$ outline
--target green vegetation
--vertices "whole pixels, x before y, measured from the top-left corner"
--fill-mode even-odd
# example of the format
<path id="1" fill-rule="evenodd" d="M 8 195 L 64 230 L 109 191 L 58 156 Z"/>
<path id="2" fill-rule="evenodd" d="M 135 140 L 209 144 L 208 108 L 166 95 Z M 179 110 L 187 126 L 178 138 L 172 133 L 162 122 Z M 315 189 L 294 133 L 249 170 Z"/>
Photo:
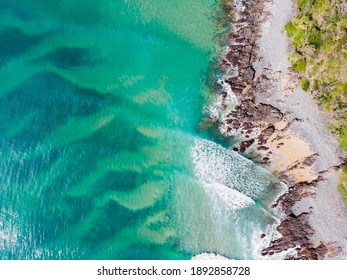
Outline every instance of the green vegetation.
<path id="1" fill-rule="evenodd" d="M 339 190 L 343 197 L 343 198 L 347 200 L 347 191 L 343 184 L 340 184 L 339 186 Z"/>
<path id="2" fill-rule="evenodd" d="M 310 87 L 310 81 L 308 79 L 304 78 L 301 80 L 301 86 L 304 91 L 307 91 Z"/>
<path id="3" fill-rule="evenodd" d="M 300 73 L 305 73 L 306 69 L 306 60 L 301 54 L 297 52 L 293 52 L 289 57 L 289 61 L 291 62 L 292 66 L 292 68 Z"/>
<path id="4" fill-rule="evenodd" d="M 343 197 L 343 198 L 347 200 L 347 190 L 346 186 L 347 178 L 347 168 L 346 166 L 343 170 L 343 173 L 340 179 L 340 183 L 338 187 L 339 191 Z"/>
<path id="5" fill-rule="evenodd" d="M 302 74 L 301 86 L 303 90 L 308 91 L 314 94 L 319 104 L 329 111 L 333 120 L 331 127 L 333 132 L 340 141 L 342 148 L 347 151 L 347 4 L 345 0 L 297 0 L 298 10 L 297 16 L 285 26 L 288 36 L 292 39 L 292 43 L 294 50 L 289 59 L 293 70 L 297 71 Z M 341 177 L 341 182 L 339 189 L 343 197 L 347 199 L 347 169 L 345 168 Z"/>

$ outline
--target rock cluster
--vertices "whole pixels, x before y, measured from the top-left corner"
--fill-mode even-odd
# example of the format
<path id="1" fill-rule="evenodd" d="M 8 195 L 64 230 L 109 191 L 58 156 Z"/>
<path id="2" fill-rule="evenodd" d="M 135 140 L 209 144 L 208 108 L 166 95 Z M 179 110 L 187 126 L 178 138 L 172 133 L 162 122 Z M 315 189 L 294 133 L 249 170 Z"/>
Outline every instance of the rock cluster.
<path id="1" fill-rule="evenodd" d="M 279 233 L 281 233 L 282 237 L 272 242 L 269 247 L 262 251 L 262 255 L 272 255 L 295 247 L 296 252 L 296 256 L 287 257 L 287 259 L 322 259 L 329 253 L 330 257 L 338 253 L 338 249 L 332 244 L 325 244 L 321 243 L 317 245 L 312 244 L 310 240 L 315 232 L 309 224 L 308 221 L 310 213 L 302 213 L 298 215 L 294 214 L 292 209 L 296 202 L 306 197 L 314 196 L 317 187 L 317 183 L 322 180 L 322 176 L 315 180 L 310 182 L 301 182 L 291 186 L 285 194 L 281 196 L 273 206 L 274 208 L 280 206 L 282 210 L 286 215 L 286 216 L 277 229 Z"/>
<path id="2" fill-rule="evenodd" d="M 282 235 L 282 237 L 276 240 L 267 248 L 261 253 L 264 255 L 272 255 L 283 251 L 288 248 L 298 248 L 296 256 L 287 257 L 287 259 L 323 259 L 328 252 L 333 250 L 330 249 L 331 246 L 320 243 L 317 247 L 310 243 L 310 237 L 314 234 L 314 230 L 309 226 L 308 221 L 309 213 L 303 213 L 297 216 L 293 214 L 288 215 L 282 222 L 277 229 Z"/>
<path id="3" fill-rule="evenodd" d="M 228 50 L 222 59 L 220 65 L 224 70 L 226 76 L 224 83 L 228 84 L 233 92 L 237 97 L 239 104 L 231 110 L 225 110 L 228 106 L 227 101 L 227 92 L 221 90 L 222 102 L 221 109 L 226 112 L 217 122 L 218 127 L 224 136 L 233 136 L 239 139 L 238 144 L 234 145 L 233 150 L 240 153 L 252 153 L 255 160 L 264 165 L 270 164 L 270 152 L 267 143 L 270 137 L 275 131 L 275 123 L 282 121 L 284 116 L 282 112 L 271 104 L 256 103 L 255 98 L 257 94 L 270 86 L 270 80 L 265 75 L 257 76 L 253 64 L 257 59 L 257 41 L 259 37 L 261 24 L 269 15 L 263 10 L 264 0 L 239 1 L 241 0 L 231 3 L 225 3 L 225 9 L 232 19 L 233 23 L 233 29 L 227 37 L 231 43 L 228 47 Z M 236 16 L 235 10 L 238 11 Z"/>

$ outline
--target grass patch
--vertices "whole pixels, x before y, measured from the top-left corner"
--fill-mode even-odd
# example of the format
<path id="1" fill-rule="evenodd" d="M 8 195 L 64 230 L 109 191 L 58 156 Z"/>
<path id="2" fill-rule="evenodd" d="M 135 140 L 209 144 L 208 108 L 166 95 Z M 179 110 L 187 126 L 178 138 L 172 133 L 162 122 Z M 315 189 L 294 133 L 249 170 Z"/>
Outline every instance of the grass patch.
<path id="1" fill-rule="evenodd" d="M 322 35 L 318 27 L 317 26 L 313 26 L 308 34 L 308 36 L 307 40 L 309 44 L 313 45 L 318 49 L 322 46 L 324 42 L 323 41 L 321 38 Z"/>
<path id="2" fill-rule="evenodd" d="M 347 191 L 343 184 L 339 184 L 339 185 L 338 189 L 344 199 L 347 200 Z"/>
<path id="3" fill-rule="evenodd" d="M 304 78 L 301 80 L 301 86 L 304 91 L 308 91 L 310 87 L 310 81 L 308 79 Z"/>
<path id="4" fill-rule="evenodd" d="M 291 64 L 293 70 L 297 71 L 300 73 L 305 73 L 306 69 L 306 59 L 298 52 L 294 52 L 289 56 L 289 60 Z"/>
<path id="5" fill-rule="evenodd" d="M 338 187 L 338 189 L 341 194 L 343 198 L 347 200 L 347 167 L 344 167 L 342 171 L 342 174 L 340 178 L 340 183 Z"/>
<path id="6" fill-rule="evenodd" d="M 287 34 L 289 38 L 293 38 L 296 34 L 297 33 L 297 29 L 293 23 L 291 22 L 289 22 L 285 25 L 284 30 L 287 31 Z"/>
<path id="7" fill-rule="evenodd" d="M 339 138 L 341 146 L 342 149 L 347 150 L 347 127 L 342 127 L 344 128 L 338 128 L 340 129 L 339 134 L 340 137 Z M 347 170 L 345 172 L 347 175 Z"/>

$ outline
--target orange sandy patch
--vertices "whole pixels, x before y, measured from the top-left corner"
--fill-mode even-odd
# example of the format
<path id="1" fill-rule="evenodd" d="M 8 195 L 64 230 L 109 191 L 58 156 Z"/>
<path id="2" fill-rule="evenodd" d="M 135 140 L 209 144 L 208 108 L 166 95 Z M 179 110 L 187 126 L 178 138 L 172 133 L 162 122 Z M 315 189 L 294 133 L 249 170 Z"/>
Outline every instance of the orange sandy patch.
<path id="1" fill-rule="evenodd" d="M 308 143 L 292 131 L 289 129 L 284 132 L 280 131 L 272 135 L 269 140 L 269 145 L 273 152 L 273 163 L 271 167 L 276 173 L 280 173 L 286 171 L 287 174 L 291 175 L 295 182 L 308 181 L 313 180 L 317 178 L 317 174 L 313 171 L 313 166 L 306 166 L 302 164 L 303 160 L 315 153 L 311 149 Z"/>
<path id="2" fill-rule="evenodd" d="M 275 129 L 278 130 L 283 130 L 288 124 L 288 122 L 287 121 L 283 119 L 282 121 L 276 123 L 275 125 Z"/>

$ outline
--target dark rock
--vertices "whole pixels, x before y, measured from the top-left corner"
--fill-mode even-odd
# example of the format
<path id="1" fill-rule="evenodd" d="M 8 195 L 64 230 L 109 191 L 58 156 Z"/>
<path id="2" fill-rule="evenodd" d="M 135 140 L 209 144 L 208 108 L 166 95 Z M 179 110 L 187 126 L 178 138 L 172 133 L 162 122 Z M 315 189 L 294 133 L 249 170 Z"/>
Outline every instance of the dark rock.
<path id="1" fill-rule="evenodd" d="M 262 255 L 271 255 L 296 247 L 297 256 L 288 258 L 289 259 L 300 259 L 313 260 L 322 259 L 330 252 L 332 255 L 337 254 L 338 250 L 335 245 L 328 246 L 322 243 L 317 246 L 313 245 L 310 241 L 310 237 L 314 234 L 314 230 L 309 225 L 308 220 L 310 213 L 303 213 L 297 216 L 293 214 L 292 209 L 295 203 L 304 197 L 313 196 L 317 187 L 317 183 L 323 179 L 320 177 L 310 182 L 301 182 L 296 184 L 288 189 L 288 192 L 281 196 L 273 207 L 280 205 L 283 210 L 287 215 L 286 217 L 276 229 L 281 233 L 282 237 L 272 242 L 269 247 L 262 251 Z"/>
<path id="2" fill-rule="evenodd" d="M 302 165 L 307 166 L 309 167 L 313 165 L 317 158 L 318 154 L 314 154 L 310 156 L 305 158 L 302 163 Z"/>
<path id="3" fill-rule="evenodd" d="M 243 153 L 247 150 L 246 149 L 250 147 L 255 141 L 254 139 L 252 139 L 245 141 L 241 142 L 240 147 L 240 152 Z"/>
<path id="4" fill-rule="evenodd" d="M 261 146 L 256 149 L 260 150 L 267 150 L 270 148 L 263 146 Z"/>

